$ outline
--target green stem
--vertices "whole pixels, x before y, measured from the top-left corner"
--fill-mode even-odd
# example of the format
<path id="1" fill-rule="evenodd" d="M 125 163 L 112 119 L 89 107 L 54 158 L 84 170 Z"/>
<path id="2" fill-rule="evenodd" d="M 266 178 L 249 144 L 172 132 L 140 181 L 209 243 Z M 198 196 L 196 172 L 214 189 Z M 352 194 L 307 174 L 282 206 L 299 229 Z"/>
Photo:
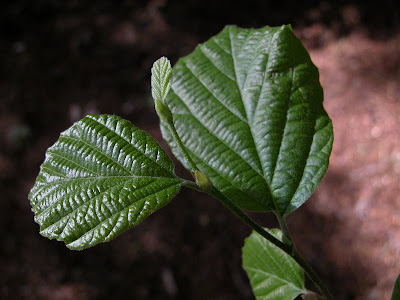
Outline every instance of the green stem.
<path id="1" fill-rule="evenodd" d="M 308 276 L 313 282 L 317 287 L 325 298 L 329 300 L 334 299 L 332 295 L 319 277 L 307 262 L 300 254 L 293 243 L 286 223 L 285 216 L 282 216 L 276 213 L 277 218 L 279 222 L 281 230 L 282 231 L 285 243 L 291 246 L 291 253 L 288 253 L 303 269 Z"/>
<path id="2" fill-rule="evenodd" d="M 179 136 L 173 123 L 173 121 L 169 122 L 166 122 L 167 125 L 169 129 L 172 134 L 175 141 L 177 145 L 181 151 L 186 160 L 190 166 L 191 170 L 192 175 L 194 171 L 198 170 L 198 169 L 195 163 L 190 156 L 186 148 L 183 144 Z"/>
<path id="3" fill-rule="evenodd" d="M 208 193 L 218 200 L 228 208 L 232 212 L 246 224 L 251 228 L 262 236 L 270 242 L 281 249 L 287 253 L 291 252 L 291 247 L 285 244 L 273 236 L 241 210 L 240 208 L 227 198 L 218 190 L 214 188 Z"/>
<path id="4" fill-rule="evenodd" d="M 222 203 L 247 225 L 266 239 L 292 257 L 302 268 L 308 276 L 316 286 L 324 297 L 328 300 L 333 300 L 334 298 L 317 274 L 300 254 L 294 246 L 291 241 L 288 229 L 284 218 L 278 218 L 283 228 L 282 231 L 286 231 L 287 236 L 285 237 L 290 241 L 290 245 L 286 243 L 280 241 L 270 234 L 263 228 L 242 211 L 242 210 L 220 192 L 217 189 L 213 188 L 209 194 L 214 197 Z"/>
<path id="5" fill-rule="evenodd" d="M 240 208 L 227 198 L 218 190 L 214 186 L 212 188 L 208 193 L 214 197 L 227 207 L 232 212 L 247 225 L 266 239 L 289 255 L 302 267 L 305 272 L 317 287 L 325 298 L 328 300 L 333 300 L 333 297 L 321 280 L 308 263 L 307 263 L 294 246 L 291 239 L 289 231 L 286 224 L 285 218 L 276 213 L 284 238 L 282 242 L 269 233 L 240 209 Z M 191 168 L 191 171 L 193 175 L 198 169 L 195 163 L 190 156 L 186 148 L 183 144 L 174 126 L 172 116 L 171 119 L 165 121 L 169 129 L 172 134 L 174 139 Z M 206 192 L 195 183 L 191 181 L 183 180 L 182 185 L 196 190 Z"/>
<path id="6" fill-rule="evenodd" d="M 283 241 L 284 243 L 294 247 L 293 244 L 289 231 L 286 224 L 285 217 L 286 216 L 282 216 L 278 213 L 275 213 L 276 216 L 278 220 L 281 230 L 283 234 Z"/>
<path id="7" fill-rule="evenodd" d="M 182 186 L 184 186 L 195 190 L 200 192 L 204 192 L 205 191 L 201 189 L 196 183 L 196 182 L 189 180 L 187 180 L 180 178 L 182 180 L 181 182 Z"/>
<path id="8" fill-rule="evenodd" d="M 303 269 L 307 275 L 319 290 L 324 297 L 328 300 L 334 300 L 333 296 L 325 285 L 316 273 L 308 263 L 300 254 L 294 246 L 293 249 L 291 256 Z"/>

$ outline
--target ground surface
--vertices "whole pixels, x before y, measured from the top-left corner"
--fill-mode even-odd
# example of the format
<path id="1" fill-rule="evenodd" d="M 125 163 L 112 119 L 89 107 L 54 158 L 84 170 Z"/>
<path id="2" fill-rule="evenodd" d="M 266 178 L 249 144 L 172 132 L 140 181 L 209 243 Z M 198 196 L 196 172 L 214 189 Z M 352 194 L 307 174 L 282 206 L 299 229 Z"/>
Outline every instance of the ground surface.
<path id="1" fill-rule="evenodd" d="M 308 6 L 298 7 L 289 0 L 274 5 L 266 1 L 257 1 L 245 7 L 236 6 L 227 11 L 228 1 L 127 1 L 112 5 L 107 1 L 72 1 L 67 3 L 54 1 L 5 1 L 0 6 L 0 233 L 0 299 L 252 299 L 249 284 L 241 267 L 240 248 L 250 231 L 215 201 L 190 191 L 184 191 L 169 205 L 132 230 L 113 241 L 81 252 L 68 251 L 62 243 L 41 238 L 33 218 L 27 196 L 37 174 L 46 149 L 55 142 L 60 132 L 88 113 L 113 113 L 125 117 L 161 141 L 157 118 L 149 98 L 149 72 L 152 62 L 163 54 L 174 60 L 190 52 L 195 45 L 221 30 L 223 25 L 233 23 L 244 26 L 258 26 L 292 23 L 298 36 L 310 51 L 312 59 L 319 68 L 325 93 L 325 106 L 334 123 L 335 141 L 330 167 L 323 181 L 311 200 L 289 218 L 289 226 L 302 253 L 328 284 L 337 299 L 389 299 L 394 280 L 400 270 L 400 140 L 397 127 L 400 122 L 400 43 L 398 5 L 393 1 L 352 1 L 347 4 L 309 1 Z M 265 226 L 276 226 L 272 215 L 254 215 Z M 186 174 L 181 166 L 177 173 Z"/>

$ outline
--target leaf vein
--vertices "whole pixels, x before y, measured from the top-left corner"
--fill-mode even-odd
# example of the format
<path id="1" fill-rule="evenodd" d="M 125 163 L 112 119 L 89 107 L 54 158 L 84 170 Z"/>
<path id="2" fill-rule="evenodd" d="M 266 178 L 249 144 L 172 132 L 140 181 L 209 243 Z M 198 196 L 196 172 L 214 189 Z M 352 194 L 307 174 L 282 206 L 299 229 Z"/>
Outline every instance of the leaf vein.
<path id="1" fill-rule="evenodd" d="M 187 116 L 193 117 L 192 118 L 197 122 L 205 129 L 206 129 L 208 133 L 220 142 L 225 146 L 233 153 L 240 157 L 252 170 L 261 176 L 263 175 L 257 170 L 246 160 L 237 152 L 233 150 L 230 146 L 227 145 L 225 141 L 224 141 L 218 137 L 208 128 L 203 124 L 200 120 L 192 111 L 183 101 L 177 94 L 177 97 L 176 97 L 187 109 L 191 114 Z"/>
<path id="2" fill-rule="evenodd" d="M 63 138 L 77 141 L 81 142 L 86 145 L 91 149 L 98 153 L 102 156 L 105 157 L 111 161 L 129 174 L 131 175 L 135 175 L 134 174 L 119 162 L 112 157 L 111 155 L 107 155 L 107 153 L 103 152 L 101 148 L 100 148 L 96 145 L 89 144 L 89 143 L 85 141 L 85 139 L 81 138 L 83 137 L 77 138 L 70 136 L 64 136 Z M 109 141 L 109 143 L 112 143 L 114 147 L 115 145 L 116 144 Z M 100 174 L 95 174 L 98 175 Z"/>
<path id="3" fill-rule="evenodd" d="M 211 169 L 215 172 L 220 175 L 221 178 L 225 181 L 231 186 L 235 188 L 241 192 L 245 195 L 254 200 L 260 203 L 265 206 L 265 203 L 249 194 L 245 191 L 233 184 L 230 180 L 226 179 L 224 175 L 220 172 L 207 163 L 195 154 L 189 149 L 188 150 L 193 156 L 197 158 L 197 160 L 201 161 Z"/>
<path id="4" fill-rule="evenodd" d="M 204 51 L 203 49 L 203 45 L 201 45 L 198 47 L 200 51 L 203 55 L 211 64 L 211 65 L 228 79 L 233 82 L 235 82 L 235 79 L 230 76 L 232 75 L 229 75 L 226 73 L 214 63 Z M 219 44 L 218 47 L 220 48 Z"/>
<path id="5" fill-rule="evenodd" d="M 94 122 L 98 124 L 114 134 L 115 134 L 118 136 L 128 144 L 126 145 L 128 145 L 135 149 L 139 152 L 141 153 L 151 161 L 165 170 L 172 176 L 170 177 L 175 177 L 175 176 L 172 171 L 168 169 L 164 166 L 160 164 L 156 161 L 150 156 L 145 153 L 138 148 L 133 145 L 133 144 L 120 134 L 118 132 L 114 131 L 108 127 L 104 124 L 95 119 L 91 118 Z M 139 131 L 138 128 L 137 131 Z M 146 145 L 147 147 L 147 142 Z"/>
<path id="6" fill-rule="evenodd" d="M 62 216 L 57 220 L 53 223 L 41 229 L 42 230 L 44 230 L 49 227 L 57 223 L 63 219 L 70 216 L 73 213 L 84 205 L 95 199 L 100 196 L 126 183 L 129 180 L 126 180 L 121 182 L 114 185 L 110 186 L 98 194 L 94 196 L 91 198 L 84 200 L 84 202 L 73 209 L 71 212 L 66 215 Z M 71 193 L 76 192 L 76 189 L 71 191 L 64 194 L 50 205 L 44 210 L 37 214 L 36 213 L 36 217 L 38 217 L 52 209 L 52 208 L 60 202 L 61 202 L 65 201 L 67 197 L 71 195 Z"/>
<path id="7" fill-rule="evenodd" d="M 196 79 L 200 84 L 200 85 L 204 87 L 215 100 L 217 100 L 217 102 L 221 104 L 221 105 L 227 112 L 236 117 L 246 124 L 248 125 L 248 124 L 247 120 L 243 119 L 243 117 L 234 112 L 224 104 L 221 100 L 216 97 L 213 93 L 200 79 L 190 68 L 187 64 L 187 63 L 183 61 L 183 64 L 187 69 L 193 75 L 192 77 Z"/>
<path id="8" fill-rule="evenodd" d="M 266 188 L 270 199 L 272 200 L 275 205 L 276 207 L 277 205 L 275 199 L 271 190 L 270 184 L 267 180 L 261 158 L 259 150 L 255 142 L 254 134 L 252 128 L 252 126 L 250 126 L 250 122 L 248 113 L 246 109 L 245 110 L 244 100 L 242 93 L 242 91 L 239 86 L 239 83 L 237 77 L 237 71 L 236 66 L 234 49 L 232 41 L 231 32 L 231 28 L 229 28 L 229 36 L 230 44 L 232 55 L 232 60 L 234 68 L 236 81 L 237 86 L 240 92 L 240 94 L 241 102 L 246 113 L 250 130 L 250 136 L 251 136 L 255 151 L 256 151 L 257 155 L 258 162 L 261 168 L 262 174 L 260 174 L 263 178 L 266 184 Z"/>
<path id="9" fill-rule="evenodd" d="M 83 165 L 79 164 L 76 162 L 70 159 L 66 156 L 61 155 L 56 152 L 53 152 L 56 150 L 52 149 L 51 149 L 47 152 L 50 154 L 58 157 L 65 160 L 74 165 L 78 167 L 88 171 L 90 173 L 94 175 L 99 175 L 98 173 L 92 170 L 91 170 Z M 64 167 L 69 168 L 68 166 L 64 165 Z M 62 176 L 65 177 L 66 177 L 66 175 Z M 75 170 L 77 170 L 76 168 Z"/>
<path id="10" fill-rule="evenodd" d="M 101 221 L 96 225 L 88 231 L 84 233 L 80 236 L 76 238 L 67 244 L 71 244 L 79 239 L 85 235 L 95 231 L 97 228 L 110 219 L 119 214 L 121 214 L 127 210 L 131 208 L 131 206 L 140 201 L 146 200 L 148 198 L 155 195 L 174 186 L 176 184 L 174 184 L 164 187 L 164 188 L 146 196 L 132 203 L 126 207 L 119 211 L 113 214 L 105 219 Z M 145 186 L 140 188 L 141 189 L 147 187 L 148 185 Z"/>

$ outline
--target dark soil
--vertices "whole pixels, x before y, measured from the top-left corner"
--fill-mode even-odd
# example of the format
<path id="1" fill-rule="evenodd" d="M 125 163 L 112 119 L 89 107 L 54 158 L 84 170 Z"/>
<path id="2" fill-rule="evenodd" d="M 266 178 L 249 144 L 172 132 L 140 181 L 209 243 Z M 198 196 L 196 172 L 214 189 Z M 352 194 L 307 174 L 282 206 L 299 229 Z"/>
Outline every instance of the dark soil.
<path id="1" fill-rule="evenodd" d="M 320 69 L 322 84 L 325 90 L 325 106 L 334 122 L 335 142 L 329 171 L 312 199 L 289 218 L 289 226 L 302 253 L 327 283 L 337 299 L 389 299 L 392 286 L 400 268 L 400 142 L 397 130 L 400 119 L 400 6 L 397 1 L 307 1 L 305 6 L 296 1 L 247 1 L 237 5 L 228 0 L 76 1 L 43 0 L 39 1 L 3 1 L 0 5 L 0 191 L 2 195 L 0 202 L 0 299 L 252 299 L 249 283 L 241 266 L 240 248 L 251 231 L 215 200 L 184 189 L 174 201 L 138 226 L 112 241 L 81 252 L 70 251 L 61 243 L 40 237 L 27 196 L 37 175 L 46 149 L 56 141 L 60 132 L 88 113 L 116 114 L 130 120 L 140 128 L 147 130 L 167 149 L 162 141 L 149 93 L 149 70 L 154 60 L 163 55 L 175 62 L 178 58 L 191 52 L 197 43 L 204 41 L 228 24 L 252 27 L 292 23 L 297 35 L 310 51 L 312 59 Z M 264 226 L 277 226 L 272 214 L 252 214 Z M 189 176 L 178 163 L 178 174 Z"/>

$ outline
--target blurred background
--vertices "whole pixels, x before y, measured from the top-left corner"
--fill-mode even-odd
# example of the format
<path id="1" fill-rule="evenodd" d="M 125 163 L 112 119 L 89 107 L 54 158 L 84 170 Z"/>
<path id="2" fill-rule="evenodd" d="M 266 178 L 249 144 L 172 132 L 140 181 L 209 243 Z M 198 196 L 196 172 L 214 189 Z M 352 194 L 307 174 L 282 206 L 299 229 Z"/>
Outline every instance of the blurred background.
<path id="1" fill-rule="evenodd" d="M 291 23 L 319 69 L 325 94 L 325 106 L 334 123 L 335 141 L 330 167 L 324 179 L 312 198 L 287 220 L 300 250 L 329 286 L 336 299 L 389 299 L 395 278 L 400 272 L 400 106 L 400 4 L 397 0 L 363 1 L 291 1 L 165 0 L 90 1 L 86 0 L 3 0 L 0 7 L 0 299 L 252 299 L 250 285 L 241 266 L 241 247 L 250 230 L 215 200 L 184 189 L 176 199 L 135 228 L 123 234 L 113 241 L 81 252 L 69 251 L 62 243 L 45 239 L 39 235 L 39 227 L 34 222 L 27 196 L 38 173 L 46 149 L 56 141 L 60 133 L 88 113 L 117 114 L 131 121 L 140 128 L 146 130 L 167 149 L 161 137 L 156 116 L 150 98 L 150 69 L 153 61 L 165 54 L 174 62 L 229 24 L 245 27 L 273 26 Z M 271 214 L 252 214 L 263 226 L 277 226 Z M 183 176 L 189 176 L 178 163 L 177 172 Z"/>

